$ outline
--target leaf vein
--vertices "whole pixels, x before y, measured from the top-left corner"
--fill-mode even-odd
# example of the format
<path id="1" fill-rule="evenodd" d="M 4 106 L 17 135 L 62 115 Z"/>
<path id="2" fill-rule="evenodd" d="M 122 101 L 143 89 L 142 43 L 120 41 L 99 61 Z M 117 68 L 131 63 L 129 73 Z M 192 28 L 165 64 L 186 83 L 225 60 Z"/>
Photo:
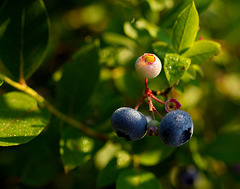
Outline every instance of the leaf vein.
<path id="1" fill-rule="evenodd" d="M 31 109 L 25 112 L 21 115 L 13 120 L 3 128 L 0 130 L 0 132 L 4 131 L 6 129 L 16 122 L 18 120 L 35 111 L 38 109 L 38 106 L 36 106 Z"/>
<path id="2" fill-rule="evenodd" d="M 187 24 L 188 18 L 189 20 L 189 15 L 191 11 L 191 8 L 189 8 L 189 10 L 187 14 L 187 17 L 184 24 L 184 28 L 182 32 L 182 36 L 181 34 L 179 45 L 177 50 L 179 54 L 180 52 L 178 51 L 180 51 L 183 41 L 183 37 L 185 33 L 186 29 L 186 27 L 185 27 Z"/>
<path id="3" fill-rule="evenodd" d="M 19 40 L 21 40 L 20 47 L 20 63 L 19 78 L 20 76 L 19 80 L 22 81 L 24 80 L 24 75 L 23 71 L 24 67 L 23 50 L 24 46 L 24 33 L 25 17 L 25 2 L 22 3 L 24 4 L 23 7 L 21 21 L 21 36 L 20 34 L 21 39 Z"/>

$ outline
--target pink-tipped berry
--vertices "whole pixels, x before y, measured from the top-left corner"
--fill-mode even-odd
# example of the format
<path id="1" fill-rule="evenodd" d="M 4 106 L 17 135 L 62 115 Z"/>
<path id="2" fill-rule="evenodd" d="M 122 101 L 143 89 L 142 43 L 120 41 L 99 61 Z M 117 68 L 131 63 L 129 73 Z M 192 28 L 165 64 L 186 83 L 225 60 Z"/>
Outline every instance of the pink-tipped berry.
<path id="1" fill-rule="evenodd" d="M 154 78 L 160 74 L 162 66 L 160 60 L 156 55 L 148 53 L 145 53 L 145 54 L 138 58 L 135 64 L 135 69 L 136 67 L 137 72 L 145 78 L 151 79 L 149 78 Z"/>

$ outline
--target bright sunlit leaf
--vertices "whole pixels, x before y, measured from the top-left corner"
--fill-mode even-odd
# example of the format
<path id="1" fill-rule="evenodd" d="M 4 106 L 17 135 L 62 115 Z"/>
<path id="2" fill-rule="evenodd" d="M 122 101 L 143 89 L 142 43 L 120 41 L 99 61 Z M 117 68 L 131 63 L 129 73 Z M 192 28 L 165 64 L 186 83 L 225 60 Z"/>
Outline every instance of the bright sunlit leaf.
<path id="1" fill-rule="evenodd" d="M 50 113 L 45 109 L 40 108 L 35 100 L 31 97 L 23 93 L 19 92 L 11 92 L 0 96 L 0 146 L 10 146 L 22 144 L 28 142 L 34 138 L 41 133 L 41 132 L 49 122 L 50 118 Z"/>
<path id="2" fill-rule="evenodd" d="M 116 185 L 116 189 L 123 189 L 121 188 L 128 189 L 146 189 L 144 188 L 153 189 L 159 189 L 161 188 L 159 183 L 154 174 L 153 173 L 141 170 L 125 170 L 121 172 L 117 180 Z"/>
<path id="3" fill-rule="evenodd" d="M 193 42 L 194 42 L 197 35 L 199 24 L 199 20 L 198 13 L 195 6 L 194 1 L 191 2 L 179 15 L 176 21 L 174 26 L 173 33 L 172 41 L 174 49 L 179 53 L 180 53 L 188 48 L 192 46 Z"/>
<path id="4" fill-rule="evenodd" d="M 166 76 L 167 79 L 171 87 L 172 86 L 184 75 L 184 74 L 188 69 L 191 63 L 191 60 L 188 58 L 183 57 L 177 54 L 166 54 L 164 62 L 164 69 Z"/>
<path id="5" fill-rule="evenodd" d="M 198 40 L 200 41 L 195 42 L 192 47 L 187 50 L 187 51 L 182 54 L 182 56 L 189 58 L 191 58 L 191 64 L 201 64 L 205 62 L 209 59 L 215 56 L 219 53 L 221 48 L 220 44 L 212 41 L 206 40 Z"/>

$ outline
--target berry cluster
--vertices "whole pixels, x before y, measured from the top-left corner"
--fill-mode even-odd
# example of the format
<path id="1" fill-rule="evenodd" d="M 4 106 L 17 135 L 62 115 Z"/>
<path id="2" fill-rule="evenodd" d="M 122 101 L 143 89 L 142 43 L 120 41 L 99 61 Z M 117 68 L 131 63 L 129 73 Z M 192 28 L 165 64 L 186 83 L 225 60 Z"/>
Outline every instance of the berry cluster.
<path id="1" fill-rule="evenodd" d="M 160 60 L 155 54 L 146 53 L 137 59 L 135 66 L 137 72 L 145 78 L 145 93 L 134 109 L 127 107 L 122 107 L 116 110 L 113 114 L 111 118 L 111 124 L 113 129 L 119 137 L 123 137 L 127 140 L 137 140 L 143 138 L 147 134 L 150 136 L 159 136 L 162 141 L 167 145 L 172 146 L 180 146 L 188 141 L 192 137 L 193 131 L 193 124 L 191 116 L 187 112 L 180 110 L 181 104 L 175 99 L 170 99 L 164 102 L 157 98 L 153 93 L 148 87 L 148 79 L 157 77 L 161 71 L 162 66 Z M 149 106 L 149 110 L 152 114 L 152 118 L 149 122 L 147 119 L 138 109 L 141 104 L 147 97 Z M 163 118 L 156 109 L 153 104 L 152 99 L 165 106 L 165 109 L 167 113 Z M 162 119 L 160 123 L 155 118 L 155 114 Z"/>

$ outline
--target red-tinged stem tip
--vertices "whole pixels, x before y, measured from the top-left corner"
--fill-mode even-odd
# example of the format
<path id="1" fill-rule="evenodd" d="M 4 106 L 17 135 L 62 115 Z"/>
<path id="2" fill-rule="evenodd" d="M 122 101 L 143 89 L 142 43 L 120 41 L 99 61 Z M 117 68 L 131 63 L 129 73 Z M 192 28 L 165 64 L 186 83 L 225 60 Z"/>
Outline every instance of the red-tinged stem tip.
<path id="1" fill-rule="evenodd" d="M 19 79 L 19 83 L 22 85 L 26 85 L 26 84 L 25 80 L 21 77 Z"/>

